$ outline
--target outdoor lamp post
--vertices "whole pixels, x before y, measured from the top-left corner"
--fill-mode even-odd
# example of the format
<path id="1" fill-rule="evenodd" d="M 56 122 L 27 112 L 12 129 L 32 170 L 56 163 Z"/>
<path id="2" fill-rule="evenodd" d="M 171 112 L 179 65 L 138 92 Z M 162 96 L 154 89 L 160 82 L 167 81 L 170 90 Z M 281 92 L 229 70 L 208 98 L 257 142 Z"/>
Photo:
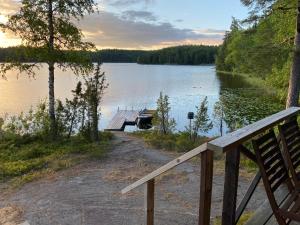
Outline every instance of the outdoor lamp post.
<path id="1" fill-rule="evenodd" d="M 187 118 L 190 120 L 190 139 L 192 139 L 192 121 L 194 118 L 194 112 L 188 112 Z"/>

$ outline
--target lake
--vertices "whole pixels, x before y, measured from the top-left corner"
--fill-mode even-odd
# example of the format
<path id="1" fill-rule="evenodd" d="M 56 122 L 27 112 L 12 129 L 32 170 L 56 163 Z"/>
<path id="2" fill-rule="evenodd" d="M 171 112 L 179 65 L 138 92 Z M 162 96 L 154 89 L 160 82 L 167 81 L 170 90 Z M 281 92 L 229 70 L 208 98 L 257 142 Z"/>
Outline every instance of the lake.
<path id="1" fill-rule="evenodd" d="M 195 105 L 197 107 L 206 95 L 208 98 L 208 112 L 212 119 L 214 104 L 220 99 L 220 93 L 222 89 L 231 88 L 236 89 L 249 86 L 242 78 L 237 79 L 229 75 L 217 75 L 214 65 L 200 66 L 147 65 L 142 65 L 131 63 L 103 63 L 102 68 L 106 75 L 109 86 L 105 93 L 101 108 L 101 118 L 99 124 L 101 129 L 105 128 L 118 109 L 154 109 L 156 106 L 156 101 L 161 91 L 170 97 L 171 109 L 171 115 L 177 122 L 176 130 L 184 130 L 188 124 L 187 115 L 189 111 L 196 111 Z M 46 99 L 48 91 L 48 80 L 47 67 L 43 66 L 37 73 L 35 78 L 28 78 L 25 73 L 18 76 L 14 71 L 7 72 L 7 80 L 0 79 L 0 103 L 1 115 L 7 114 L 16 114 L 22 111 L 27 111 L 30 107 L 35 105 L 42 99 Z M 70 71 L 62 71 L 56 68 L 55 87 L 56 98 L 63 99 L 71 97 L 71 90 L 75 88 L 76 84 L 81 78 L 76 76 Z M 212 135 L 218 134 L 218 128 L 214 128 L 207 134 Z M 128 128 L 129 131 L 135 128 Z"/>

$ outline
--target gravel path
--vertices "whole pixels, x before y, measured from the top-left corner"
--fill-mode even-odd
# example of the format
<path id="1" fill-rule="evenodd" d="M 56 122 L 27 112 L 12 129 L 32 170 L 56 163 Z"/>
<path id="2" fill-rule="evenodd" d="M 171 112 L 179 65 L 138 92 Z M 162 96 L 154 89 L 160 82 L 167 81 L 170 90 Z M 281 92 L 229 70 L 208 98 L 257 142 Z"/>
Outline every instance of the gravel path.
<path id="1" fill-rule="evenodd" d="M 27 184 L 16 192 L 9 194 L 0 194 L 0 209 L 8 211 L 11 207 L 18 208 L 22 214 L 22 220 L 31 225 L 45 224 L 54 225 L 125 225 L 137 225 L 144 224 L 143 198 L 143 188 L 141 187 L 124 196 L 120 194 L 121 189 L 162 165 L 174 159 L 177 155 L 149 148 L 141 139 L 121 133 L 115 133 L 116 137 L 113 148 L 106 158 L 100 161 L 87 162 L 38 181 Z M 155 216 L 155 224 L 166 225 L 174 225 L 197 224 L 197 219 L 199 195 L 199 179 L 200 169 L 195 160 L 184 164 L 159 178 L 156 185 Z M 217 164 L 213 184 L 213 201 L 212 218 L 220 215 L 222 210 L 223 174 L 223 167 Z M 266 196 L 264 191 L 260 185 L 249 205 L 248 210 L 255 210 L 262 203 Z M 247 178 L 240 177 L 238 198 L 241 199 L 251 181 Z"/>

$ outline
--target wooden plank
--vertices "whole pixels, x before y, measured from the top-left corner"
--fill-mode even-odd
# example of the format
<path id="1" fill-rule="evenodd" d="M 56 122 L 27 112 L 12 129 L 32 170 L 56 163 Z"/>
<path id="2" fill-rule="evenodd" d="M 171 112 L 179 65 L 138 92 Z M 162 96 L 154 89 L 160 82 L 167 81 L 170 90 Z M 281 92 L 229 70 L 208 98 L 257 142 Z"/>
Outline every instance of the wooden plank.
<path id="1" fill-rule="evenodd" d="M 249 149 L 242 145 L 239 146 L 239 152 L 240 150 L 242 154 L 243 153 L 247 158 L 251 160 L 255 163 L 257 163 L 257 160 L 255 154 L 250 151 Z"/>
<path id="2" fill-rule="evenodd" d="M 210 224 L 211 204 L 212 192 L 213 170 L 213 151 L 208 150 L 201 153 L 201 165 L 200 186 L 200 196 L 199 213 L 199 217 L 198 224 L 201 225 L 206 225 Z"/>
<path id="3" fill-rule="evenodd" d="M 268 129 L 276 124 L 281 122 L 289 118 L 298 114 L 300 110 L 300 108 L 298 107 L 292 107 L 287 109 L 270 116 L 252 124 L 238 130 L 209 142 L 208 144 L 208 148 L 212 150 L 221 151 L 227 151 L 236 147 L 242 143 L 262 132 Z"/>
<path id="4" fill-rule="evenodd" d="M 172 161 L 161 167 L 149 174 L 132 184 L 128 186 L 121 191 L 122 194 L 124 194 L 151 180 L 160 175 L 181 164 L 194 157 L 207 150 L 207 143 L 206 143 L 192 150 L 177 158 Z"/>
<path id="5" fill-rule="evenodd" d="M 235 225 L 235 219 L 237 195 L 238 183 L 239 170 L 240 156 L 240 151 L 236 150 L 230 151 L 226 153 L 225 174 L 224 191 L 223 202 L 222 221 L 222 225 Z"/>
<path id="6" fill-rule="evenodd" d="M 266 199 L 264 203 L 256 210 L 254 214 L 246 223 L 246 225 L 258 225 L 262 224 L 267 225 L 278 225 L 278 224 L 275 218 L 274 219 L 273 211 L 271 207 L 268 199 Z M 286 185 L 284 184 L 276 191 L 275 196 L 276 194 L 276 199 L 279 205 L 280 205 L 286 200 L 289 195 L 289 191 Z"/>
<path id="7" fill-rule="evenodd" d="M 236 212 L 236 216 L 235 223 L 237 224 L 245 209 L 251 198 L 259 183 L 261 179 L 261 175 L 259 171 L 255 176 L 250 185 L 239 206 Z"/>
<path id="8" fill-rule="evenodd" d="M 135 110 L 119 110 L 112 119 L 105 130 L 112 131 L 123 131 L 127 122 L 128 123 L 134 124 L 139 114 L 139 111 Z"/>
<path id="9" fill-rule="evenodd" d="M 145 186 L 145 202 L 146 220 L 146 225 L 154 225 L 154 200 L 155 186 L 155 182 L 153 178 L 152 180 L 148 181 L 146 185 Z"/>

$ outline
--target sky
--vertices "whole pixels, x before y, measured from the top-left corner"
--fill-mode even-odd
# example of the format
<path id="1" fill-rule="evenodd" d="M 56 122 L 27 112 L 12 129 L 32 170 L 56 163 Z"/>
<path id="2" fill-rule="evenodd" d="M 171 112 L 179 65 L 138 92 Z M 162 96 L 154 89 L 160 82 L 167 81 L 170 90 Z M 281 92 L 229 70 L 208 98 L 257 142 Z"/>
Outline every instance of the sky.
<path id="1" fill-rule="evenodd" d="M 233 17 L 243 20 L 247 15 L 248 9 L 243 6 L 239 0 L 99 0 L 99 13 L 89 15 L 79 22 L 78 26 L 82 29 L 86 41 L 90 41 L 95 43 L 98 49 L 111 48 L 136 49 L 157 49 L 165 47 L 188 44 L 195 44 L 216 45 L 221 44 L 226 30 L 228 31 Z M 20 5 L 17 0 L 0 0 L 0 22 L 6 22 L 6 16 L 12 14 L 18 10 Z M 0 31 L 0 46 L 3 47 L 17 45 L 21 43 L 19 39 L 13 35 L 5 34 Z"/>

